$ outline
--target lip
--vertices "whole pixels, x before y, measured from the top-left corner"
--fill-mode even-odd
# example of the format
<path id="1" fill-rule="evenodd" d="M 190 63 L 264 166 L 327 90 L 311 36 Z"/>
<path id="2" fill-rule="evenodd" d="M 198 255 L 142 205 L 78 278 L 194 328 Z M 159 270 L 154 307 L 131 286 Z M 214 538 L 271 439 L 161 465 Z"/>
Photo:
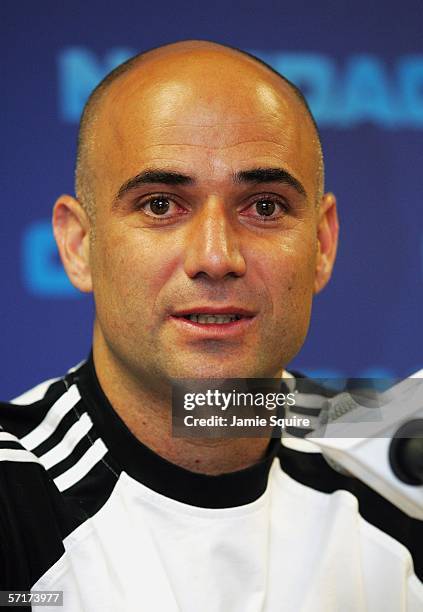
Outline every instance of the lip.
<path id="1" fill-rule="evenodd" d="M 256 313 L 252 311 L 246 309 L 235 305 L 229 305 L 224 307 L 210 306 L 199 306 L 185 309 L 174 312 L 171 316 L 174 317 L 183 317 L 184 315 L 201 314 L 217 315 L 232 314 L 237 314 L 243 317 L 254 317 Z"/>
<path id="2" fill-rule="evenodd" d="M 236 306 L 229 305 L 224 307 L 201 306 L 192 308 L 188 308 L 171 314 L 169 318 L 177 327 L 181 331 L 197 337 L 219 338 L 223 338 L 235 336 L 245 333 L 254 322 L 256 317 L 256 313 Z M 193 314 L 204 314 L 215 315 L 234 314 L 241 315 L 241 319 L 222 324 L 203 324 L 184 318 L 184 315 L 190 315 Z"/>

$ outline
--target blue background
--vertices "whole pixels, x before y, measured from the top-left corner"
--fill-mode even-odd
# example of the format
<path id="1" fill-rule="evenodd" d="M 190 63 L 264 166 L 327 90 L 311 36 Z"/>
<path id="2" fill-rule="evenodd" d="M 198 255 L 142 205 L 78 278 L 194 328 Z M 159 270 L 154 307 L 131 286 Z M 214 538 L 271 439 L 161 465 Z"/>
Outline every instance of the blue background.
<path id="1" fill-rule="evenodd" d="M 293 366 L 315 375 L 362 376 L 377 374 L 405 376 L 423 366 L 421 343 L 421 313 L 423 302 L 423 188 L 423 2 L 415 0 L 374 2 L 228 2 L 133 2 L 121 0 L 110 9 L 103 2 L 2 2 L 0 7 L 2 74 L 1 118 L 2 128 L 2 190 L 0 255 L 2 298 L 0 302 L 2 353 L 0 396 L 6 399 L 48 377 L 59 375 L 86 356 L 91 344 L 92 297 L 76 294 L 64 276 L 52 239 L 50 220 L 52 203 L 61 192 L 73 192 L 73 174 L 78 115 L 88 94 L 105 73 L 131 54 L 158 45 L 187 38 L 201 38 L 229 44 L 256 53 L 296 82 L 307 96 L 321 128 L 326 164 L 326 187 L 338 196 L 342 238 L 334 278 L 324 293 L 316 298 L 309 337 Z"/>

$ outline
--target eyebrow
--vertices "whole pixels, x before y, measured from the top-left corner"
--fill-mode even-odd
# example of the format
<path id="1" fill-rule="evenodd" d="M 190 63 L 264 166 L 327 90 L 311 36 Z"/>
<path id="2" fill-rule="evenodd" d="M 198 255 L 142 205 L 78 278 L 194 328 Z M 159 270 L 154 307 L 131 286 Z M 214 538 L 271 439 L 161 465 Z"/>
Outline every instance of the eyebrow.
<path id="1" fill-rule="evenodd" d="M 126 193 L 135 189 L 139 186 L 145 184 L 185 185 L 194 184 L 195 181 L 192 177 L 176 172 L 157 169 L 148 169 L 131 178 L 120 187 L 115 199 L 117 200 L 123 197 Z"/>
<path id="2" fill-rule="evenodd" d="M 287 171 L 281 168 L 260 168 L 254 168 L 250 170 L 240 171 L 234 174 L 235 182 L 242 183 L 250 183 L 254 184 L 269 183 L 275 182 L 278 183 L 286 184 L 293 187 L 300 195 L 306 196 L 306 190 L 299 180 Z"/>
<path id="3" fill-rule="evenodd" d="M 142 185 L 149 184 L 163 184 L 172 186 L 179 185 L 193 185 L 197 182 L 193 177 L 177 172 L 159 169 L 147 169 L 131 178 L 121 185 L 115 199 L 115 204 L 126 194 Z M 286 170 L 279 168 L 266 168 L 259 167 L 237 172 L 233 174 L 233 182 L 242 184 L 282 183 L 291 186 L 301 195 L 306 196 L 306 192 L 301 182 Z"/>

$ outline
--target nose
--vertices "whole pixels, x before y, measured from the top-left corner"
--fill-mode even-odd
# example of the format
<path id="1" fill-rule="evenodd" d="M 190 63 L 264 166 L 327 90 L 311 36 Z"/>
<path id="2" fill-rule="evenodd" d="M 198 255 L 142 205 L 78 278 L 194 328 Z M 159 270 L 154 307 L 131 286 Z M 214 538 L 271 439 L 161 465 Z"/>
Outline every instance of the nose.
<path id="1" fill-rule="evenodd" d="M 244 276 L 246 269 L 246 262 L 240 250 L 239 237 L 231 219 L 222 201 L 211 197 L 205 202 L 192 221 L 185 250 L 184 270 L 191 279 L 200 276 L 206 276 L 214 280 L 222 279 L 227 276 L 237 277 Z"/>

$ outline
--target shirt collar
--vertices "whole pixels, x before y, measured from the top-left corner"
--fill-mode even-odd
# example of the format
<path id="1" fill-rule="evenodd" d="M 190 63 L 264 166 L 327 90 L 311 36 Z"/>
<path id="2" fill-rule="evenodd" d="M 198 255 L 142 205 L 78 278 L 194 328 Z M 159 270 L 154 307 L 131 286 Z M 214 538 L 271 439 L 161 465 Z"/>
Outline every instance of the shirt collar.
<path id="1" fill-rule="evenodd" d="M 173 464 L 154 452 L 135 437 L 112 407 L 101 387 L 96 374 L 92 354 L 85 363 L 72 375 L 78 386 L 84 403 L 98 433 L 103 440 L 119 470 L 124 471 L 140 483 L 165 496 L 190 505 L 209 508 L 224 508 L 244 505 L 252 502 L 262 495 L 266 489 L 270 467 L 280 448 L 280 438 L 271 438 L 264 458 L 253 466 L 233 472 L 215 476 L 195 473 Z"/>

